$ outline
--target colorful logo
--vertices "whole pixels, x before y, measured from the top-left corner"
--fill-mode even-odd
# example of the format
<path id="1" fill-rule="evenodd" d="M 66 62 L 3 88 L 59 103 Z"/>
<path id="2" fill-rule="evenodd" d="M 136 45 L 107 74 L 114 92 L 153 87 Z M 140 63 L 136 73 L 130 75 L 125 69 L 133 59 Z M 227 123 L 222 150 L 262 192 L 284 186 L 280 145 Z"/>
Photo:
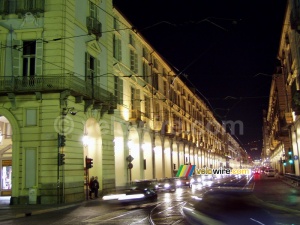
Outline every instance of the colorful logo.
<path id="1" fill-rule="evenodd" d="M 185 177 L 183 176 L 187 177 L 191 176 L 195 170 L 195 165 L 180 165 L 179 169 L 176 175 L 176 177 Z"/>

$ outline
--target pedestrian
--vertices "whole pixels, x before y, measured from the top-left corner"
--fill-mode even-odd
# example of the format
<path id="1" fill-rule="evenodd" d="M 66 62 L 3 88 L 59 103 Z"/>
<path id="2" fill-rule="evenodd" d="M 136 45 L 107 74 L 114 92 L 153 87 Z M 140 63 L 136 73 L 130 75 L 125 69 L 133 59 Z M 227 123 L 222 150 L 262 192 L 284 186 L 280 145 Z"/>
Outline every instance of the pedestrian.
<path id="1" fill-rule="evenodd" d="M 98 194 L 99 186 L 98 178 L 96 175 L 95 178 L 93 182 L 94 191 L 95 197 L 96 198 L 98 198 Z"/>
<path id="2" fill-rule="evenodd" d="M 90 199 L 94 199 L 92 198 L 92 194 L 93 194 L 95 189 L 94 188 L 94 180 L 95 180 L 93 175 L 90 179 L 89 184 L 89 195 Z"/>

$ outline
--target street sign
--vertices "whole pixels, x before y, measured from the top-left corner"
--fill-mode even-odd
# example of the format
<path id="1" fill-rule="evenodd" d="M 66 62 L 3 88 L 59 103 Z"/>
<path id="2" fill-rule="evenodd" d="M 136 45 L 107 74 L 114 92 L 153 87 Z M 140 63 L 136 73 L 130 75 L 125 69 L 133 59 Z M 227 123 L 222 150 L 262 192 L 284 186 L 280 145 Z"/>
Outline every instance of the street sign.
<path id="1" fill-rule="evenodd" d="M 294 155 L 294 160 L 298 160 L 299 159 L 298 155 Z"/>
<path id="2" fill-rule="evenodd" d="M 130 155 L 128 156 L 127 156 L 126 160 L 130 163 L 135 159 Z"/>
<path id="3" fill-rule="evenodd" d="M 133 164 L 132 163 L 128 163 L 128 169 L 132 169 L 133 168 Z"/>

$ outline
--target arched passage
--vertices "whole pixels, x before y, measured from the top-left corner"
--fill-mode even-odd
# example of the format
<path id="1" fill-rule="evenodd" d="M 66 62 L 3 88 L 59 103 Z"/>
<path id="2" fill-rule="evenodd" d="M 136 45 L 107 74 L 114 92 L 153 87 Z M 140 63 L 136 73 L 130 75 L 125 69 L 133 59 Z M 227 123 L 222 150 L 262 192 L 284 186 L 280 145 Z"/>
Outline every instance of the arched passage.
<path id="1" fill-rule="evenodd" d="M 19 168 L 19 142 L 20 138 L 19 127 L 17 121 L 10 111 L 0 107 L 1 135 L 2 139 L 1 140 L 0 154 L 1 184 L 1 195 L 11 195 L 13 199 L 19 197 L 19 173 L 20 171 L 16 168 Z M 9 174 L 9 188 L 4 187 L 7 185 L 6 174 L 8 172 Z M 2 169 L 5 167 L 10 171 L 5 171 Z"/>
<path id="2" fill-rule="evenodd" d="M 141 169 L 142 161 L 143 158 L 142 157 L 140 147 L 140 139 L 138 133 L 136 129 L 132 127 L 129 131 L 128 139 L 128 143 L 129 155 L 131 155 L 133 158 L 132 165 L 133 163 L 133 168 L 128 172 L 131 172 L 131 181 L 142 179 Z"/>
<path id="3" fill-rule="evenodd" d="M 165 164 L 164 172 L 165 177 L 172 177 L 172 157 L 171 153 L 172 154 L 170 146 L 170 141 L 167 139 L 165 139 L 164 142 L 164 162 L 165 160 L 164 166 Z"/>
<path id="4" fill-rule="evenodd" d="M 88 118 L 86 122 L 84 128 L 84 157 L 91 158 L 93 159 L 93 166 L 92 168 L 88 170 L 88 177 L 94 176 L 98 176 L 100 188 L 98 189 L 102 190 L 103 185 L 102 178 L 103 177 L 102 170 L 102 142 L 101 131 L 100 126 L 98 122 L 95 118 Z"/>
<path id="5" fill-rule="evenodd" d="M 144 168 L 144 179 L 153 179 L 153 153 L 152 148 L 151 137 L 149 133 L 147 132 L 144 133 L 144 134 L 142 147 L 144 159 L 144 164 L 146 168 Z"/>
<path id="6" fill-rule="evenodd" d="M 114 123 L 114 157 L 115 167 L 116 187 L 125 187 L 127 182 L 127 164 L 125 164 L 126 160 L 125 150 L 124 145 L 124 134 L 121 123 L 115 122 Z"/>

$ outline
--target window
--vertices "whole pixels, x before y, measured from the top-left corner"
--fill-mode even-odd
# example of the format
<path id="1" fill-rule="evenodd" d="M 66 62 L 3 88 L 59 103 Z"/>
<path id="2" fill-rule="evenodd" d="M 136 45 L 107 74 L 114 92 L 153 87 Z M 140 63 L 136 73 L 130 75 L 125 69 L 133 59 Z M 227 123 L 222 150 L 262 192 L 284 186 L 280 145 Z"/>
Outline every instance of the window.
<path id="1" fill-rule="evenodd" d="M 157 91 L 158 89 L 158 73 L 153 73 L 152 76 L 152 85 Z"/>
<path id="2" fill-rule="evenodd" d="M 97 40 L 98 40 L 98 38 L 102 36 L 102 24 L 98 21 L 100 21 L 99 16 L 98 8 L 97 5 L 92 2 L 90 2 L 90 6 L 89 10 L 90 14 L 87 18 L 87 27 L 89 34 L 93 34 L 95 35 Z"/>
<path id="3" fill-rule="evenodd" d="M 158 60 L 154 58 L 153 63 L 154 68 L 158 70 L 159 68 Z"/>
<path id="4" fill-rule="evenodd" d="M 97 70 L 96 63 L 96 59 L 88 53 L 86 53 L 86 77 L 85 75 L 86 80 L 90 80 L 94 79 L 95 76 L 96 78 Z"/>
<path id="5" fill-rule="evenodd" d="M 116 35 L 113 35 L 113 57 L 119 61 L 123 60 L 122 59 L 121 41 Z"/>
<path id="6" fill-rule="evenodd" d="M 131 87 L 131 109 L 134 110 L 140 110 L 140 90 L 138 89 L 133 88 L 135 87 Z"/>
<path id="7" fill-rule="evenodd" d="M 37 110 L 35 109 L 26 109 L 26 126 L 36 126 L 37 124 Z"/>
<path id="8" fill-rule="evenodd" d="M 116 76 L 114 78 L 114 94 L 117 98 L 117 102 L 118 104 L 123 105 L 123 80 Z"/>
<path id="9" fill-rule="evenodd" d="M 134 50 L 130 50 L 130 67 L 131 71 L 132 71 L 136 73 L 138 73 L 138 64 L 137 57 L 138 59 L 137 55 Z"/>
<path id="10" fill-rule="evenodd" d="M 169 110 L 166 108 L 164 108 L 164 114 L 163 115 L 164 119 L 163 117 L 164 121 L 169 121 Z"/>
<path id="11" fill-rule="evenodd" d="M 149 51 L 145 48 L 143 48 L 143 56 L 145 59 L 145 60 L 149 61 Z"/>
<path id="12" fill-rule="evenodd" d="M 167 96 L 167 82 L 165 81 L 163 81 L 163 95 L 166 96 Z"/>
<path id="13" fill-rule="evenodd" d="M 134 48 L 135 46 L 135 42 L 134 38 L 132 34 L 129 34 L 129 44 L 133 46 Z"/>
<path id="14" fill-rule="evenodd" d="M 44 12 L 44 1 L 46 0 L 18 0 L 17 3 L 17 13 L 24 13 L 29 12 L 33 13 L 40 12 Z M 11 2 L 15 2 L 11 0 L 10 2 Z M 11 4 L 13 3 L 9 3 Z"/>
<path id="15" fill-rule="evenodd" d="M 45 0 L 0 0 L 0 14 L 13 14 L 20 13 L 24 14 L 28 12 L 33 13 L 40 13 L 44 12 L 44 8 Z"/>
<path id="16" fill-rule="evenodd" d="M 154 106 L 153 119 L 156 121 L 160 121 L 161 120 L 160 115 L 160 107 L 158 102 L 157 100 L 154 104 Z"/>
<path id="17" fill-rule="evenodd" d="M 147 82 L 149 82 L 149 68 L 150 70 L 148 63 L 144 61 L 143 64 L 143 69 L 142 73 L 143 79 Z"/>
<path id="18" fill-rule="evenodd" d="M 145 116 L 148 118 L 150 118 L 150 114 L 149 116 L 150 112 L 150 107 L 151 109 L 150 102 L 150 98 L 146 96 L 144 96 L 145 102 Z"/>
<path id="19" fill-rule="evenodd" d="M 26 77 L 26 79 L 23 79 L 24 83 L 22 84 L 24 85 L 29 83 L 24 82 L 30 79 L 27 79 L 27 77 L 33 78 L 31 80 L 31 85 L 35 84 L 33 83 L 34 79 L 33 76 L 38 75 L 42 75 L 43 55 L 43 41 L 39 41 L 31 40 L 32 41 L 13 40 L 13 72 L 14 76 L 21 76 Z"/>
<path id="20" fill-rule="evenodd" d="M 94 3 L 90 1 L 90 16 L 96 19 L 98 19 L 98 8 L 97 7 L 95 3 L 94 5 Z"/>
<path id="21" fill-rule="evenodd" d="M 165 77 L 167 77 L 168 74 L 166 69 L 164 67 L 163 70 L 162 75 Z"/>
<path id="22" fill-rule="evenodd" d="M 115 17 L 114 16 L 113 25 L 114 28 L 117 32 L 119 29 L 119 23 L 117 18 Z"/>
<path id="23" fill-rule="evenodd" d="M 36 53 L 36 42 L 34 41 L 24 41 L 23 44 L 23 76 L 33 76 L 35 75 L 35 71 Z"/>

